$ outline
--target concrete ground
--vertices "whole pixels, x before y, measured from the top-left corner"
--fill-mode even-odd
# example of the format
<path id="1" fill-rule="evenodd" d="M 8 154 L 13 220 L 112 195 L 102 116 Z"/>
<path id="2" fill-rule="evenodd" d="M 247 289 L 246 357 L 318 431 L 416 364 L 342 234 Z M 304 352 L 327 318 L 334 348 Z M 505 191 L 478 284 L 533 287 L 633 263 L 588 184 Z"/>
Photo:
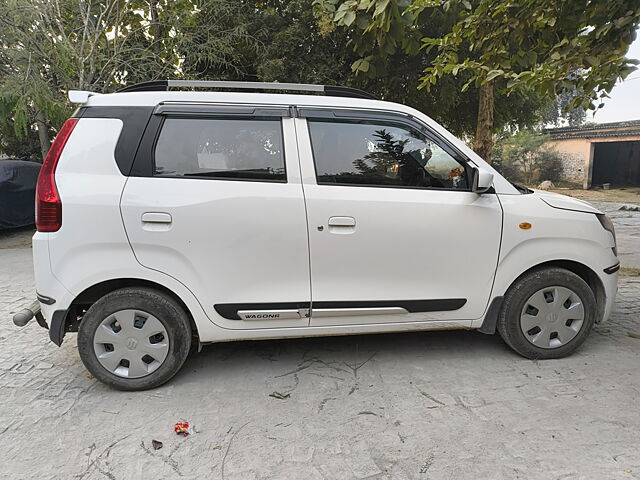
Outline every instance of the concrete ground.
<path id="1" fill-rule="evenodd" d="M 640 275 L 640 205 L 614 203 L 608 202 L 595 202 L 589 202 L 608 215 L 613 221 L 615 225 L 618 248 L 618 254 L 623 268 L 629 270 L 634 270 L 635 275 Z"/>
<path id="2" fill-rule="evenodd" d="M 595 327 L 583 348 L 567 359 L 531 362 L 510 351 L 498 337 L 471 332 L 433 332 L 236 343 L 209 346 L 189 359 L 181 372 L 165 386 L 151 391 L 132 393 L 111 390 L 90 377 L 79 360 L 74 335 L 69 335 L 60 349 L 48 341 L 47 333 L 33 322 L 23 329 L 14 327 L 9 317 L 32 300 L 34 293 L 28 230 L 0 236 L 0 479 L 130 479 L 135 478 L 296 479 L 565 479 L 640 479 L 640 340 L 628 334 L 640 332 L 640 276 L 622 276 L 616 310 L 608 324 Z M 597 205 L 611 211 L 618 228 L 623 264 L 638 260 L 640 212 L 617 211 L 618 205 Z M 172 433 L 175 421 L 189 420 L 193 433 L 185 438 Z M 152 440 L 163 441 L 163 448 L 154 451 Z"/>
<path id="3" fill-rule="evenodd" d="M 607 190 L 601 189 L 563 188 L 559 187 L 551 189 L 553 192 L 574 197 L 592 202 L 623 202 L 629 204 L 640 205 L 640 187 L 632 187 L 614 188 Z M 531 188 L 537 188 L 537 185 L 531 185 Z"/>

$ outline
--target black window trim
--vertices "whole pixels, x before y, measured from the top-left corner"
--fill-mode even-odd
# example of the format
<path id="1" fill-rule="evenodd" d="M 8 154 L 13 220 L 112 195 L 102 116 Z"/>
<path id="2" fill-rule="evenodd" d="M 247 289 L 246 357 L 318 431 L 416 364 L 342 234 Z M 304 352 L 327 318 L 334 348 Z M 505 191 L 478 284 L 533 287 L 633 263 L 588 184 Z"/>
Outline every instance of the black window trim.
<path id="1" fill-rule="evenodd" d="M 277 183 L 284 184 L 288 183 L 288 166 L 282 118 L 290 117 L 290 109 L 286 107 L 257 105 L 211 105 L 188 103 L 160 103 L 155 107 L 142 137 L 131 171 L 129 176 L 197 180 L 244 182 Z M 273 121 L 279 119 L 282 154 L 285 170 L 283 179 L 240 178 L 218 177 L 195 175 L 158 175 L 154 173 L 155 167 L 155 149 L 166 118 L 195 119 L 224 119 L 261 121 L 266 120 Z"/>
<path id="2" fill-rule="evenodd" d="M 153 115 L 163 115 L 187 117 L 210 118 L 217 118 L 226 117 L 230 118 L 263 117 L 287 117 L 291 114 L 289 107 L 277 106 L 251 105 L 246 104 L 238 105 L 203 104 L 199 103 L 192 104 L 188 103 L 161 103 L 155 107 Z"/>
<path id="3" fill-rule="evenodd" d="M 470 163 L 470 159 L 431 128 L 413 116 L 396 112 L 372 110 L 319 108 L 303 108 L 298 109 L 300 117 L 305 118 L 312 152 L 316 183 L 319 186 L 336 186 L 401 189 L 461 192 L 472 192 L 471 180 L 473 167 Z M 341 182 L 325 183 L 320 183 L 311 133 L 309 120 L 313 121 L 314 119 L 327 122 L 333 121 L 337 123 L 348 123 L 352 121 L 380 121 L 399 124 L 419 131 L 450 155 L 464 167 L 468 185 L 464 188 L 422 187 L 417 186 L 346 183 Z"/>
<path id="4" fill-rule="evenodd" d="M 373 120 L 392 121 L 399 121 L 408 125 L 424 134 L 440 146 L 457 160 L 464 163 L 472 163 L 470 159 L 455 146 L 431 127 L 413 115 L 406 113 L 383 110 L 344 108 L 302 107 L 298 107 L 298 117 L 310 119 L 317 118 L 321 119 L 325 118 L 338 120 L 345 119 Z"/>

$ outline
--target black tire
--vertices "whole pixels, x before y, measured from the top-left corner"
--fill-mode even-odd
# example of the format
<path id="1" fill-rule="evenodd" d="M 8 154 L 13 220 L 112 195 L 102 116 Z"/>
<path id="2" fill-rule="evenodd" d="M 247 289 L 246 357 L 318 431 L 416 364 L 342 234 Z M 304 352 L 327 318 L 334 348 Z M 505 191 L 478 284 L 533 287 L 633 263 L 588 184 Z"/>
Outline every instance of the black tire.
<path id="1" fill-rule="evenodd" d="M 498 318 L 497 329 L 501 337 L 511 348 L 524 357 L 531 359 L 547 359 L 560 358 L 570 355 L 583 343 L 593 327 L 596 314 L 596 302 L 593 292 L 587 283 L 577 275 L 565 269 L 554 267 L 547 267 L 530 272 L 522 276 L 514 282 L 505 295 L 501 311 Z M 520 317 L 525 304 L 533 294 L 544 288 L 553 286 L 561 286 L 572 290 L 580 299 L 584 308 L 584 320 L 580 329 L 574 338 L 562 345 L 554 348 L 542 348 L 533 344 L 527 339 L 520 326 Z"/>
<path id="2" fill-rule="evenodd" d="M 123 288 L 109 293 L 94 303 L 85 314 L 79 326 L 77 341 L 80 358 L 86 367 L 96 379 L 116 389 L 132 391 L 144 390 L 160 386 L 169 380 L 179 371 L 189 354 L 192 336 L 189 319 L 183 308 L 172 298 L 158 291 L 148 288 Z M 111 372 L 100 363 L 94 350 L 93 340 L 97 329 L 104 320 L 118 311 L 131 309 L 146 312 L 158 319 L 166 330 L 169 342 L 168 354 L 162 363 L 155 371 L 139 378 L 124 378 Z"/>

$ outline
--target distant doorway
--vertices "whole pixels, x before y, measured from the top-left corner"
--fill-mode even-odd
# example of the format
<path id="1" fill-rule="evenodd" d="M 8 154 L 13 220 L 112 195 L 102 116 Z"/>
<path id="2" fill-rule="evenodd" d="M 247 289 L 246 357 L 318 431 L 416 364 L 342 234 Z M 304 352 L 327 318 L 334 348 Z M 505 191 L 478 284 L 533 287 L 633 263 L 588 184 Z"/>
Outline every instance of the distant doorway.
<path id="1" fill-rule="evenodd" d="M 594 151 L 592 175 L 592 186 L 596 187 L 605 183 L 609 183 L 616 186 L 640 186 L 640 141 L 618 141 L 614 142 L 599 142 L 594 144 Z"/>

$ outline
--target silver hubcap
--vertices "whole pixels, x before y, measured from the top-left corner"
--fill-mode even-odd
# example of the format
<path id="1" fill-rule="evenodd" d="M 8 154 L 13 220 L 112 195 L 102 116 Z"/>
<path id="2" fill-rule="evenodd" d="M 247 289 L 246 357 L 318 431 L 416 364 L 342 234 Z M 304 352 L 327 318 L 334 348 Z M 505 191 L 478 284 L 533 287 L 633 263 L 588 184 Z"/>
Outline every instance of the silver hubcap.
<path id="1" fill-rule="evenodd" d="M 155 317 L 145 312 L 137 310 L 122 310 L 114 313 L 101 322 L 96 331 L 93 339 L 94 351 L 100 364 L 111 373 L 124 378 L 139 378 L 150 374 L 159 368 L 165 360 L 169 351 L 169 338 L 166 330 L 162 323 Z"/>
<path id="2" fill-rule="evenodd" d="M 584 307 L 580 299 L 575 292 L 565 287 L 557 286 L 543 288 L 536 292 L 525 302 L 520 319 L 520 328 L 529 342 L 538 347 L 548 349 L 557 348 L 568 343 L 579 333 L 584 321 Z"/>

